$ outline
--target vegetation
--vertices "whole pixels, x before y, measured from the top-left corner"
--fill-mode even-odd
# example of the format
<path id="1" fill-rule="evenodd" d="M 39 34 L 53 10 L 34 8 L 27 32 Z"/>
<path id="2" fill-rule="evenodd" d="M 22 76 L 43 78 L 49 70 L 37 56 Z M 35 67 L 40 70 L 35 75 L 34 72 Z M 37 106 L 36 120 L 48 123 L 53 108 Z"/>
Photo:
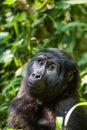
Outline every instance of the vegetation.
<path id="1" fill-rule="evenodd" d="M 87 4 L 85 0 L 81 3 L 81 0 L 76 2 L 77 1 L 73 2 L 71 0 L 67 1 L 59 0 L 25 0 L 2 0 L 0 3 L 0 57 L 0 128 L 2 129 L 4 128 L 6 124 L 7 112 L 8 105 L 10 101 L 16 94 L 19 88 L 22 78 L 25 74 L 27 62 L 31 59 L 36 52 L 46 47 L 55 47 L 63 50 L 67 52 L 74 57 L 77 61 L 80 69 L 81 81 L 81 85 L 79 91 L 80 95 L 82 95 L 83 99 L 86 100 L 87 98 Z"/>

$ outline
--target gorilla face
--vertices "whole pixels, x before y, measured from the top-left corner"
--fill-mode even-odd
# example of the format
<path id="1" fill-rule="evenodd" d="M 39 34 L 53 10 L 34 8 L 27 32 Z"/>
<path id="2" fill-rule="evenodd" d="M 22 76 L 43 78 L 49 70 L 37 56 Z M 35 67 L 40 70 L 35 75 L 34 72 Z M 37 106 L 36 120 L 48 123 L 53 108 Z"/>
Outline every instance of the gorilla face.
<path id="1" fill-rule="evenodd" d="M 44 102 L 44 101 L 46 102 L 50 100 L 51 101 L 56 97 L 62 94 L 72 81 L 74 82 L 74 77 L 76 70 L 76 64 L 74 60 L 63 52 L 59 50 L 51 48 L 47 49 L 45 49 L 38 53 L 37 54 L 29 63 L 28 68 L 27 78 L 26 85 L 27 89 L 26 89 L 28 94 L 28 91 L 33 97 L 37 98 L 42 101 Z"/>

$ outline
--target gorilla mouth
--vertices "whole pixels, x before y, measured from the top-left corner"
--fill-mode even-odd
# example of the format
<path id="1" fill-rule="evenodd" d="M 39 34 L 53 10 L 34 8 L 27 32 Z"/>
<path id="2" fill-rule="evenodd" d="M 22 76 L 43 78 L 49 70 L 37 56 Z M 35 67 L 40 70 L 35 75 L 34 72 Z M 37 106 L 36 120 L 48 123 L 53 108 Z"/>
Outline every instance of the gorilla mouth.
<path id="1" fill-rule="evenodd" d="M 31 82 L 27 82 L 27 84 L 29 87 L 33 87 L 34 86 Z"/>
<path id="2" fill-rule="evenodd" d="M 36 89 L 34 90 L 38 89 L 42 88 L 37 85 L 39 84 L 33 84 L 35 83 L 28 82 L 27 85 L 32 89 Z"/>

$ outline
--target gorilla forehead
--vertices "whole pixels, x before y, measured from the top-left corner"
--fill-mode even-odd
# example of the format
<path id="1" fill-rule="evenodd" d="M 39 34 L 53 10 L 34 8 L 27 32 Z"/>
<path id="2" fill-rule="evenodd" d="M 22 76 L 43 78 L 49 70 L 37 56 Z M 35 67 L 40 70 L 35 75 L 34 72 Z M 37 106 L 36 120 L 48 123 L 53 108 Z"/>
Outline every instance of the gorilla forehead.
<path id="1" fill-rule="evenodd" d="M 60 61 L 63 60 L 61 61 L 65 61 L 72 58 L 70 57 L 72 56 L 70 56 L 66 53 L 61 50 L 54 48 L 48 48 L 44 49 L 38 52 L 35 57 L 40 56 L 38 55 L 43 55 L 48 59 L 52 58 L 50 59 L 56 59 L 56 60 L 60 59 Z"/>
<path id="2" fill-rule="evenodd" d="M 49 58 L 51 56 L 52 57 L 56 56 L 61 54 L 59 53 L 63 53 L 61 51 L 55 48 L 48 48 L 41 50 L 38 54 L 37 52 L 37 56 L 39 54 L 44 54 L 45 55 L 46 53 L 46 57 L 48 54 Z"/>

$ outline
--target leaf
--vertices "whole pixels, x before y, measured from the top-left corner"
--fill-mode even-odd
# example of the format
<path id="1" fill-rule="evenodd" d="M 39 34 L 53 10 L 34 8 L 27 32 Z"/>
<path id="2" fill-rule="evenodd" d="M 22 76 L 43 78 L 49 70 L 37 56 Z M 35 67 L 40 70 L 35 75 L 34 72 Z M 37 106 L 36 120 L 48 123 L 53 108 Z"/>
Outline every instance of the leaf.
<path id="1" fill-rule="evenodd" d="M 56 117 L 56 130 L 60 130 L 63 122 L 63 117 Z"/>
<path id="2" fill-rule="evenodd" d="M 72 5 L 77 4 L 87 4 L 87 0 L 67 0 L 62 2 L 65 2 L 63 3 L 74 4 Z"/>
<path id="3" fill-rule="evenodd" d="M 87 84 L 87 75 L 86 75 L 80 80 L 82 80 L 82 84 L 81 85 Z"/>
<path id="4" fill-rule="evenodd" d="M 9 49 L 5 51 L 0 57 L 0 63 L 5 63 L 5 66 L 7 66 L 12 60 L 14 56 L 11 51 L 11 49 L 10 51 Z"/>
<path id="5" fill-rule="evenodd" d="M 79 66 L 83 65 L 87 63 L 87 52 L 83 53 L 81 57 L 80 58 L 80 59 L 78 63 Z"/>
<path id="6" fill-rule="evenodd" d="M 9 35 L 9 32 L 0 32 L 0 39 L 1 39 Z"/>
<path id="7" fill-rule="evenodd" d="M 2 3 L 5 5 L 11 5 L 17 1 L 18 0 L 6 0 Z"/>
<path id="8" fill-rule="evenodd" d="M 47 16 L 45 13 L 42 18 L 38 19 L 34 19 L 36 20 L 32 23 L 32 28 L 33 28 L 42 22 Z"/>
<path id="9" fill-rule="evenodd" d="M 26 71 L 27 63 L 21 67 L 15 72 L 15 76 L 25 76 Z"/>
<path id="10" fill-rule="evenodd" d="M 64 31 L 68 30 L 74 27 L 83 27 L 87 28 L 87 24 L 82 22 L 71 22 L 65 25 L 64 26 L 62 29 Z"/>

